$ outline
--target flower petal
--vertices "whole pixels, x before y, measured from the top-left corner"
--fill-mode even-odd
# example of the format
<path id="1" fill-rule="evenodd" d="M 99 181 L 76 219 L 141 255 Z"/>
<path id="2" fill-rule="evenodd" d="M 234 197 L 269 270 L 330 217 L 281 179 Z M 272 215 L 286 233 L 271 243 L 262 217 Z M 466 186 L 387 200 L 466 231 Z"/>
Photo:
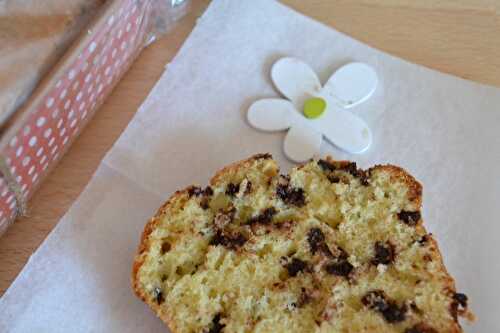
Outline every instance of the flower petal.
<path id="1" fill-rule="evenodd" d="M 313 96 L 320 92 L 321 88 L 321 84 L 317 76 L 310 66 L 298 59 L 287 57 L 279 59 L 273 66 L 271 72 L 272 79 L 275 85 L 280 92 L 294 103 L 297 109 L 301 110 L 305 99 Z"/>
<path id="2" fill-rule="evenodd" d="M 349 108 L 361 103 L 368 99 L 374 92 L 378 83 L 377 74 L 373 68 L 363 63 L 349 63 L 336 71 L 324 86 L 321 93 L 330 97 L 340 102 L 343 107 Z"/>
<path id="3" fill-rule="evenodd" d="M 320 150 L 322 139 L 322 134 L 307 126 L 298 123 L 293 125 L 286 135 L 284 142 L 284 152 L 288 158 L 296 162 L 304 162 L 312 158 L 320 152 Z"/>
<path id="4" fill-rule="evenodd" d="M 336 110 L 332 108 L 328 108 L 324 115 L 318 119 L 310 120 L 312 127 L 323 134 L 329 141 L 344 151 L 351 153 L 362 153 L 368 149 L 372 142 L 372 133 L 365 121 L 361 118 L 349 112 L 341 110 Z"/>
<path id="5" fill-rule="evenodd" d="M 255 128 L 265 131 L 276 131 L 285 130 L 290 127 L 292 118 L 295 111 L 294 105 L 289 101 L 282 99 L 262 99 L 253 103 L 248 110 L 247 115 L 248 122 Z"/>

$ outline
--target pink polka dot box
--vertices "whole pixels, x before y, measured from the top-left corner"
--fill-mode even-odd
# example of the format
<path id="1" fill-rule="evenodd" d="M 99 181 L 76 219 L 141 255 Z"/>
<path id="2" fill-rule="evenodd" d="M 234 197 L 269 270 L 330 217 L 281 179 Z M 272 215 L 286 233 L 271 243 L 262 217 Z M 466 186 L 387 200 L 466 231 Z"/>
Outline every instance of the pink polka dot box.
<path id="1" fill-rule="evenodd" d="M 30 98 L 8 123 L 2 131 L 0 141 L 0 236 L 16 218 L 24 213 L 27 201 L 51 169 L 58 161 L 108 95 L 143 47 L 158 31 L 158 23 L 161 30 L 182 13 L 183 8 L 173 8 L 182 1 L 152 0 L 118 0 L 107 2 L 93 22 L 82 34 L 50 73 L 36 89 Z M 163 10 L 162 17 L 158 19 L 159 6 Z M 167 3 L 172 7 L 166 11 Z"/>

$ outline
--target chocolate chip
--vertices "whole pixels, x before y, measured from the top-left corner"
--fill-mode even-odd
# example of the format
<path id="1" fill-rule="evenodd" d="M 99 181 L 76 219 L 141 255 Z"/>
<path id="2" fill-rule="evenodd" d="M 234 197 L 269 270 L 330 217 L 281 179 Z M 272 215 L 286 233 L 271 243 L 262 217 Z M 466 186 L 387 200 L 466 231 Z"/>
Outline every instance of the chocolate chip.
<path id="1" fill-rule="evenodd" d="M 235 237 L 231 238 L 231 241 L 235 246 L 240 247 L 244 245 L 247 240 L 242 234 L 238 233 Z"/>
<path id="2" fill-rule="evenodd" d="M 201 188 L 196 186 L 193 186 L 188 189 L 188 193 L 190 197 L 194 196 L 198 196 L 202 194 L 203 192 Z"/>
<path id="3" fill-rule="evenodd" d="M 330 175 L 326 177 L 328 178 L 327 179 L 332 183 L 338 183 L 340 182 L 340 178 L 336 176 L 332 175 Z"/>
<path id="4" fill-rule="evenodd" d="M 332 172 L 336 170 L 344 171 L 359 179 L 362 185 L 367 186 L 369 185 L 369 173 L 357 168 L 356 162 L 349 162 L 347 163 L 343 162 L 339 162 L 335 163 L 324 160 L 320 160 L 316 163 L 325 171 Z M 340 180 L 340 178 L 334 175 L 329 175 L 328 178 L 332 183 L 338 183 Z"/>
<path id="5" fill-rule="evenodd" d="M 382 312 L 382 313 L 384 317 L 389 323 L 393 323 L 400 322 L 405 320 L 407 308 L 404 304 L 402 307 L 398 307 L 395 303 L 389 303 L 387 309 Z"/>
<path id="6" fill-rule="evenodd" d="M 240 184 L 229 183 L 227 186 L 226 191 L 225 193 L 229 196 L 235 196 L 239 191 Z"/>
<path id="7" fill-rule="evenodd" d="M 220 322 L 222 317 L 220 313 L 218 314 L 216 314 L 212 320 L 211 326 L 209 331 L 207 332 L 210 333 L 220 333 L 224 329 L 225 325 L 221 323 Z"/>
<path id="8" fill-rule="evenodd" d="M 454 320 L 458 322 L 458 314 L 463 312 L 466 311 L 468 298 L 465 294 L 461 293 L 454 293 L 453 296 L 453 300 L 450 304 L 450 313 L 454 319 Z"/>
<path id="9" fill-rule="evenodd" d="M 210 198 L 213 194 L 213 189 L 209 186 L 208 186 L 201 192 L 203 195 L 203 196 L 200 202 L 200 207 L 205 210 L 209 208 Z"/>
<path id="10" fill-rule="evenodd" d="M 245 191 L 244 195 L 245 193 L 247 196 L 247 194 L 251 193 L 252 189 L 252 183 L 249 181 L 247 181 L 247 183 Z"/>
<path id="11" fill-rule="evenodd" d="M 395 304 L 394 303 L 390 303 L 387 309 L 382 312 L 384 319 L 390 323 L 395 323 L 404 321 L 406 317 L 406 306 L 399 307 Z"/>
<path id="12" fill-rule="evenodd" d="M 280 175 L 277 183 L 276 192 L 277 196 L 287 204 L 296 206 L 300 207 L 304 205 L 305 203 L 304 190 L 300 188 L 295 188 L 290 185 L 290 176 Z"/>
<path id="13" fill-rule="evenodd" d="M 203 194 L 206 196 L 212 196 L 213 194 L 213 189 L 209 186 L 208 186 L 204 189 Z"/>
<path id="14" fill-rule="evenodd" d="M 288 185 L 286 185 L 278 184 L 276 190 L 277 196 L 279 197 L 283 200 L 285 200 L 288 194 Z"/>
<path id="15" fill-rule="evenodd" d="M 333 261 L 332 261 L 325 265 L 325 269 L 328 274 L 346 277 L 350 274 L 353 269 L 353 265 L 348 262 L 346 258 L 338 258 Z"/>
<path id="16" fill-rule="evenodd" d="M 304 261 L 297 258 L 292 258 L 292 260 L 288 263 L 284 265 L 287 270 L 290 277 L 295 277 L 299 272 L 303 272 L 304 270 L 308 270 L 308 266 L 307 262 Z"/>
<path id="17" fill-rule="evenodd" d="M 259 159 L 272 159 L 272 155 L 269 153 L 260 153 L 262 154 L 257 154 L 252 157 L 252 158 L 256 160 Z"/>
<path id="18" fill-rule="evenodd" d="M 247 239 L 240 233 L 238 233 L 234 235 L 225 235 L 221 230 L 217 230 L 216 234 L 214 236 L 210 242 L 209 244 L 211 245 L 215 245 L 216 246 L 221 245 L 229 249 L 235 250 L 236 249 L 242 246 L 246 243 Z"/>
<path id="19" fill-rule="evenodd" d="M 376 242 L 374 248 L 375 255 L 371 262 L 375 265 L 382 264 L 387 265 L 393 262 L 395 257 L 395 250 L 393 245 L 389 242 L 384 243 L 380 242 Z"/>
<path id="20" fill-rule="evenodd" d="M 421 238 L 417 240 L 418 243 L 423 246 L 424 245 L 427 243 L 432 235 L 433 234 L 426 234 L 421 237 Z"/>
<path id="21" fill-rule="evenodd" d="M 325 241 L 325 237 L 323 233 L 320 228 L 314 227 L 316 228 L 311 228 L 308 233 L 307 238 L 311 251 L 314 254 L 319 251 L 330 257 L 334 257 L 333 256 Z"/>
<path id="22" fill-rule="evenodd" d="M 406 224 L 410 226 L 415 226 L 418 222 L 420 220 L 421 216 L 420 212 L 416 211 L 414 212 L 408 211 L 404 211 L 404 210 L 399 213 L 398 214 L 398 218 Z"/>
<path id="23" fill-rule="evenodd" d="M 389 300 L 385 294 L 382 290 L 374 290 L 367 293 L 361 300 L 364 305 L 371 309 L 381 313 L 385 320 L 390 323 L 395 323 L 400 322 L 405 320 L 407 308 L 406 305 L 398 306 L 395 301 Z"/>
<path id="24" fill-rule="evenodd" d="M 305 203 L 304 190 L 300 188 L 293 188 L 288 190 L 287 198 L 284 200 L 286 203 L 294 205 L 300 207 L 304 205 Z"/>
<path id="25" fill-rule="evenodd" d="M 433 328 L 425 324 L 421 323 L 419 323 L 405 330 L 404 333 L 437 333 L 437 331 Z"/>
<path id="26" fill-rule="evenodd" d="M 269 207 L 271 208 L 267 208 L 264 210 L 258 215 L 250 219 L 247 223 L 250 224 L 269 224 L 272 220 L 273 216 L 277 214 L 277 210 L 273 207 Z"/>
<path id="27" fill-rule="evenodd" d="M 341 260 L 337 262 L 332 262 L 326 265 L 325 269 L 329 274 L 334 275 L 346 277 L 349 275 L 353 268 L 353 266 L 346 260 Z"/>
<path id="28" fill-rule="evenodd" d="M 305 201 L 304 190 L 300 188 L 294 188 L 289 185 L 278 184 L 276 190 L 277 196 L 287 204 L 296 206 L 301 207 L 305 205 Z"/>
<path id="29" fill-rule="evenodd" d="M 356 163 L 352 162 L 347 165 L 344 169 L 345 171 L 349 173 L 354 177 L 359 178 L 360 182 L 363 186 L 368 186 L 369 184 L 369 180 L 368 182 L 369 176 L 369 172 L 366 172 L 360 169 L 357 169 Z"/>
<path id="30" fill-rule="evenodd" d="M 321 161 L 318 161 L 318 165 L 325 171 L 330 171 L 330 172 L 338 170 L 339 171 L 343 171 L 348 173 L 355 177 L 360 177 L 366 176 L 366 173 L 362 170 L 357 168 L 357 164 L 354 162 L 331 162 L 323 160 L 319 160 Z"/>
<path id="31" fill-rule="evenodd" d="M 341 167 L 340 169 L 345 171 L 356 177 L 358 176 L 358 171 L 357 166 L 355 162 L 349 162 L 349 163 Z"/>
<path id="32" fill-rule="evenodd" d="M 319 166 L 325 171 L 334 171 L 336 168 L 334 164 L 326 160 L 321 159 L 317 161 L 318 166 Z"/>
<path id="33" fill-rule="evenodd" d="M 359 178 L 360 182 L 363 186 L 367 186 L 369 185 L 369 181 L 368 181 L 370 173 L 369 171 L 367 172 L 363 171 L 362 169 L 358 169 L 356 164 L 355 162 L 351 162 L 339 168 L 342 170 L 350 174 L 354 177 Z"/>
<path id="34" fill-rule="evenodd" d="M 365 186 L 369 186 L 370 185 L 369 180 L 369 176 L 366 172 L 362 172 L 360 176 L 359 177 L 361 185 Z"/>
<path id="35" fill-rule="evenodd" d="M 161 246 L 161 251 L 160 251 L 162 255 L 163 255 L 169 251 L 170 251 L 171 247 L 171 244 L 169 242 L 165 241 L 164 241 Z"/>
<path id="36" fill-rule="evenodd" d="M 344 171 L 356 177 L 360 176 L 360 174 L 364 172 L 363 171 L 358 169 L 356 163 L 354 162 L 332 162 L 325 160 L 321 160 L 321 159 L 316 163 L 325 171 L 330 171 L 330 172 L 338 170 Z"/>
<path id="37" fill-rule="evenodd" d="M 453 295 L 453 299 L 457 301 L 463 308 L 466 308 L 467 306 L 468 298 L 465 294 L 461 293 L 456 293 Z"/>
<path id="38" fill-rule="evenodd" d="M 157 287 L 155 289 L 154 287 L 153 293 L 154 299 L 159 305 L 163 303 L 164 302 L 164 298 L 163 293 L 161 288 Z"/>
<path id="39" fill-rule="evenodd" d="M 323 252 L 327 251 L 330 256 L 331 252 L 326 244 L 324 234 L 320 228 L 314 227 L 316 228 L 311 228 L 308 233 L 307 238 L 311 251 L 314 254 L 319 251 Z"/>
<path id="40" fill-rule="evenodd" d="M 308 233 L 307 238 L 311 251 L 314 254 L 318 251 L 323 243 L 325 243 L 325 237 L 323 233 L 320 228 L 311 228 Z"/>

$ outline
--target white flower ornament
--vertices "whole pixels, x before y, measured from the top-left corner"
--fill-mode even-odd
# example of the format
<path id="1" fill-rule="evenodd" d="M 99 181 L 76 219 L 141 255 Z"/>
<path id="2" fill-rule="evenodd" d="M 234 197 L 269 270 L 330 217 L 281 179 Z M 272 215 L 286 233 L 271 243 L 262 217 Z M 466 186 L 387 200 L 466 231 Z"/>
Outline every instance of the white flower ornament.
<path id="1" fill-rule="evenodd" d="M 305 63 L 298 59 L 289 57 L 278 60 L 273 66 L 271 72 L 272 81 L 280 92 L 289 99 L 274 98 L 262 99 L 255 102 L 248 109 L 247 117 L 250 124 L 257 129 L 265 131 L 277 131 L 288 130 L 284 143 L 284 151 L 288 158 L 297 162 L 304 162 L 319 153 L 323 135 L 329 141 L 344 151 L 351 153 L 361 153 L 368 149 L 372 141 L 372 134 L 364 120 L 346 110 L 367 100 L 375 91 L 378 81 L 375 71 L 368 65 L 361 63 L 350 63 L 340 68 L 334 73 L 323 87 L 314 71 Z"/>

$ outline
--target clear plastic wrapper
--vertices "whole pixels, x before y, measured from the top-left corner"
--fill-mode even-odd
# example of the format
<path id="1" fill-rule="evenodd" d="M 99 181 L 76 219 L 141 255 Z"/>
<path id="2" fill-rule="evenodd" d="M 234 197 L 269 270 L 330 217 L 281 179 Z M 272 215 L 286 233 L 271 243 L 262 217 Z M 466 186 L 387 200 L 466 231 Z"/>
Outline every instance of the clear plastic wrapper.
<path id="1" fill-rule="evenodd" d="M 0 3 L 0 194 L 0 236 L 18 215 L 25 213 L 28 199 L 59 160 L 90 119 L 143 48 L 170 31 L 189 8 L 189 0 L 43 0 L 8 0 Z"/>

